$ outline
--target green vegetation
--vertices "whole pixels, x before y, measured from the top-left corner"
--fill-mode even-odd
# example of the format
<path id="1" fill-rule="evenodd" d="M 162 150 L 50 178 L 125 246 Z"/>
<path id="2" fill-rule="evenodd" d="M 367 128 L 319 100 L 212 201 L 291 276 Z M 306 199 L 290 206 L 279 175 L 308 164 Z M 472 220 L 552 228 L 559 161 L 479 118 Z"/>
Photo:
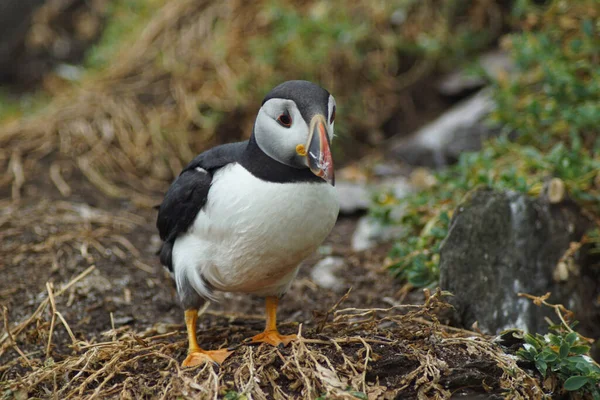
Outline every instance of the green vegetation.
<path id="1" fill-rule="evenodd" d="M 553 308 L 561 323 L 549 326 L 549 333 L 544 335 L 536 334 L 523 334 L 524 346 L 516 352 L 521 359 L 534 363 L 535 367 L 546 381 L 544 387 L 555 393 L 560 391 L 575 392 L 587 398 L 600 399 L 600 367 L 589 355 L 591 348 L 588 344 L 594 341 L 584 337 L 572 329 L 577 325 L 577 321 L 572 321 L 573 313 L 560 304 L 551 304 L 546 301 L 552 295 L 548 293 L 539 297 L 528 295 L 523 296 L 532 300 L 535 305 Z"/>
<path id="2" fill-rule="evenodd" d="M 598 12 L 596 0 L 586 0 L 574 6 L 556 0 L 545 8 L 531 7 L 520 1 L 516 13 L 521 16 L 520 25 L 524 32 L 509 35 L 507 44 L 517 69 L 514 76 L 500 77 L 492 81 L 497 107 L 489 122 L 500 126 L 506 132 L 515 132 L 519 135 L 515 142 L 510 142 L 505 135 L 486 144 L 480 152 L 462 154 L 457 165 L 436 174 L 436 185 L 401 201 L 389 195 L 377 196 L 371 211 L 372 215 L 388 223 L 400 223 L 409 227 L 407 237 L 397 242 L 390 254 L 389 269 L 400 278 L 417 287 L 433 285 L 438 281 L 439 247 L 446 234 L 452 212 L 468 192 L 482 186 L 503 190 L 514 190 L 535 196 L 539 194 L 546 179 L 550 177 L 560 178 L 573 198 L 595 215 L 600 213 L 600 81 L 600 26 L 593 17 Z M 396 214 L 397 207 L 404 207 L 403 212 Z"/>
<path id="3" fill-rule="evenodd" d="M 497 108 L 492 120 L 502 124 L 507 131 L 516 130 L 520 135 L 520 141 L 542 147 L 551 146 L 558 140 L 584 141 L 588 147 L 595 145 L 597 150 L 600 143 L 599 131 L 600 113 L 600 44 L 599 3 L 593 0 L 570 2 L 554 1 L 545 9 L 530 8 L 528 12 L 523 12 L 522 33 L 510 35 L 507 43 L 519 73 L 512 79 L 500 79 L 495 82 Z"/>
<path id="4" fill-rule="evenodd" d="M 101 40 L 86 53 L 85 67 L 92 71 L 98 71 L 108 66 L 118 51 L 122 49 L 123 45 L 135 38 L 139 37 L 141 32 L 150 20 L 152 16 L 156 14 L 165 3 L 165 0 L 115 0 L 108 3 L 108 6 L 106 19 L 107 23 L 103 31 Z"/>
<path id="5" fill-rule="evenodd" d="M 37 93 L 20 95 L 18 96 L 0 88 L 0 122 L 18 118 L 22 116 L 34 113 L 48 103 L 49 99 L 48 95 L 43 92 Z"/>
<path id="6" fill-rule="evenodd" d="M 576 332 L 554 327 L 553 332 L 543 335 L 538 334 L 534 335 L 524 334 L 525 343 L 522 349 L 518 350 L 517 355 L 526 360 L 535 363 L 536 368 L 544 378 L 551 372 L 555 374 L 563 384 L 564 391 L 578 391 L 591 394 L 594 399 L 600 399 L 600 389 L 598 385 L 600 381 L 600 368 L 589 356 L 590 347 L 579 336 Z"/>

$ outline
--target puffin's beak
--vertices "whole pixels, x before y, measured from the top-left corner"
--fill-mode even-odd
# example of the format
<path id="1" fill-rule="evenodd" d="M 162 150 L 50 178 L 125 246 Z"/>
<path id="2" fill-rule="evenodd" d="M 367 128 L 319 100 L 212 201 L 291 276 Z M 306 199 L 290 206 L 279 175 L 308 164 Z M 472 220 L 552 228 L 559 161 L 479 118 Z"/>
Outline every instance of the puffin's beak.
<path id="1" fill-rule="evenodd" d="M 334 166 L 330 148 L 330 140 L 326 128 L 326 121 L 324 115 L 318 114 L 311 119 L 309 139 L 307 145 L 307 162 L 308 166 L 312 172 L 334 186 L 335 186 Z"/>

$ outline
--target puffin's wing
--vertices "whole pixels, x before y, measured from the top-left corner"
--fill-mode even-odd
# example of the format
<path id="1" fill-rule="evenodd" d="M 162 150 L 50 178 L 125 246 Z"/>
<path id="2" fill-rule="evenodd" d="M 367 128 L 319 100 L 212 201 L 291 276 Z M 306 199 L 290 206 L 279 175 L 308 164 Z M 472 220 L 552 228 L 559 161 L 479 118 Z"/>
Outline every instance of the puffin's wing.
<path id="1" fill-rule="evenodd" d="M 199 155 L 190 162 L 172 184 L 158 209 L 157 226 L 160 237 L 164 242 L 160 252 L 160 262 L 172 271 L 172 247 L 178 235 L 185 233 L 193 223 L 198 213 L 206 203 L 214 172 L 220 168 L 239 159 L 243 151 L 247 145 L 247 141 L 218 146 Z"/>

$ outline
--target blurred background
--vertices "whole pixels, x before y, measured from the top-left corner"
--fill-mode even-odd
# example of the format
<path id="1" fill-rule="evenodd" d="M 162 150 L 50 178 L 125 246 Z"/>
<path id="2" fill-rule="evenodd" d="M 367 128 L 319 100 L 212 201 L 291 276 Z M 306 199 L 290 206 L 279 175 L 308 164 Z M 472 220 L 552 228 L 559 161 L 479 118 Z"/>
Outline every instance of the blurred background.
<path id="1" fill-rule="evenodd" d="M 8 305 L 14 319 L 32 311 L 26 292 L 42 290 L 47 280 L 64 280 L 93 263 L 106 266 L 105 275 L 125 279 L 104 291 L 118 293 L 161 269 L 152 255 L 158 245 L 151 211 L 182 167 L 198 153 L 215 145 L 248 138 L 264 94 L 283 80 L 304 79 L 319 83 L 335 95 L 338 107 L 334 148 L 342 214 L 332 240 L 311 264 L 306 276 L 329 290 L 354 285 L 359 306 L 372 305 L 373 284 L 389 304 L 420 301 L 422 288 L 452 290 L 456 312 L 443 321 L 492 335 L 513 327 L 546 334 L 551 317 L 558 335 L 570 333 L 571 326 L 561 326 L 553 307 L 539 308 L 518 293 L 540 296 L 552 291 L 548 302 L 573 309 L 583 334 L 597 338 L 600 333 L 599 261 L 600 237 L 600 5 L 597 0 L 384 0 L 331 1 L 319 0 L 257 1 L 165 0 L 0 0 L 0 243 L 1 267 L 12 290 L 0 289 L 0 301 Z M 379 275 L 366 283 L 355 278 L 367 273 L 364 265 L 373 265 Z M 147 304 L 139 326 L 153 319 L 157 309 Z M 106 328 L 106 316 L 100 318 L 91 331 Z M 170 302 L 159 313 L 175 315 Z M 588 383 L 590 388 L 600 380 L 600 369 Z M 114 268 L 118 263 L 137 266 L 131 270 Z M 542 370 L 537 352 L 529 357 Z M 37 277 L 25 282 L 22 270 Z"/>

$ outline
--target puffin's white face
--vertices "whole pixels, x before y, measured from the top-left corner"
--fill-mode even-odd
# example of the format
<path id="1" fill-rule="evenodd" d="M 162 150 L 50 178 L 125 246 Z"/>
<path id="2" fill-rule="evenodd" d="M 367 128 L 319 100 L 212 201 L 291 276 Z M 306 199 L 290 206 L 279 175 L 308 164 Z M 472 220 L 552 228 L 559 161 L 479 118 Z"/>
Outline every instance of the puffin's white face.
<path id="1" fill-rule="evenodd" d="M 304 113 L 309 120 L 305 120 L 295 101 L 281 98 L 272 98 L 266 101 L 259 111 L 255 124 L 254 135 L 257 143 L 261 150 L 270 157 L 282 163 L 295 168 L 310 168 L 313 173 L 332 183 L 333 179 L 333 163 L 330 150 L 330 144 L 334 134 L 334 125 L 336 109 L 335 97 L 329 95 L 328 104 L 316 105 Z"/>

